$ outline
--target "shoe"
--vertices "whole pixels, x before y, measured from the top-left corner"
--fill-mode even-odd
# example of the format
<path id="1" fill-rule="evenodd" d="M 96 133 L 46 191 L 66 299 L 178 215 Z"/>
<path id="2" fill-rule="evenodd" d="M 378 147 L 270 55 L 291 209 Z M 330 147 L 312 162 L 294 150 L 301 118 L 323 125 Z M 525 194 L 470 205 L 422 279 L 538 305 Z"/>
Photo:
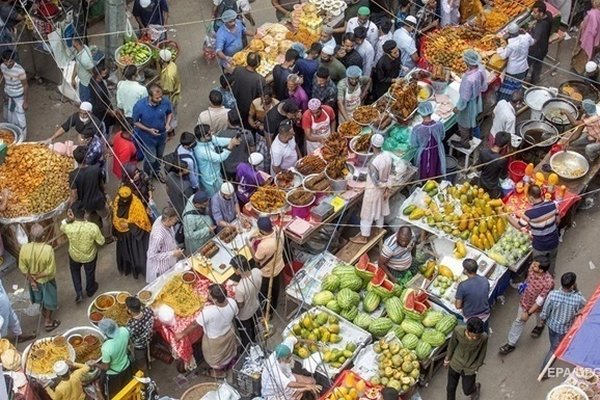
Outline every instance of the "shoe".
<path id="1" fill-rule="evenodd" d="M 500 347 L 499 352 L 500 355 L 506 355 L 510 353 L 515 350 L 515 346 L 510 345 L 510 344 L 507 343 Z"/>
<path id="2" fill-rule="evenodd" d="M 99 284 L 96 282 L 95 281 L 94 287 L 92 291 L 87 293 L 88 297 L 92 297 L 97 291 L 99 287 Z"/>
<path id="3" fill-rule="evenodd" d="M 466 145 L 462 142 L 460 141 L 452 140 L 451 143 L 453 147 L 460 148 L 469 149 L 470 147 L 470 145 Z"/>
<path id="4" fill-rule="evenodd" d="M 480 396 L 481 383 L 476 383 L 476 389 L 474 393 L 470 395 L 470 400 L 479 400 Z"/>
<path id="5" fill-rule="evenodd" d="M 545 327 L 545 325 L 541 325 L 543 326 L 537 326 L 532 330 L 531 335 L 532 338 L 539 338 Z"/>
<path id="6" fill-rule="evenodd" d="M 75 303 L 81 303 L 83 300 L 83 295 L 81 294 L 77 294 L 76 298 L 75 299 Z"/>

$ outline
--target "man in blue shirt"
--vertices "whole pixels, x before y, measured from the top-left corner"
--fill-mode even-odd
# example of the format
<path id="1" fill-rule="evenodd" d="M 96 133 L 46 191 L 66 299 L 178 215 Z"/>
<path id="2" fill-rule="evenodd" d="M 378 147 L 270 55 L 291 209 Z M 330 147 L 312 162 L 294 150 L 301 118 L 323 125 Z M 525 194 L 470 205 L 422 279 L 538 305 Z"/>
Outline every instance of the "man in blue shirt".
<path id="1" fill-rule="evenodd" d="M 135 141 L 138 152 L 138 159 L 144 158 L 144 169 L 147 174 L 153 175 L 164 183 L 164 181 L 160 173 L 160 160 L 163 156 L 167 137 L 167 132 L 171 130 L 171 122 L 173 115 L 172 104 L 163 94 L 161 87 L 156 84 L 152 84 L 148 90 L 149 96 L 141 99 L 135 104 L 132 114 L 132 119 L 135 130 Z"/>
<path id="2" fill-rule="evenodd" d="M 158 25 L 163 26 L 167 24 L 168 14 L 169 9 L 166 0 L 135 0 L 133 7 L 132 13 L 138 23 L 140 31 L 141 30 L 148 27 L 148 25 Z"/>
<path id="3" fill-rule="evenodd" d="M 313 80 L 315 75 L 319 67 L 319 57 L 323 46 L 318 42 L 314 42 L 311 46 L 306 57 L 296 60 L 296 66 L 299 75 L 303 76 L 303 82 L 302 86 L 309 97 L 311 99 Z"/>
<path id="4" fill-rule="evenodd" d="M 243 49 L 243 36 L 247 33 L 244 24 L 237 17 L 235 10 L 227 10 L 222 14 L 221 18 L 224 24 L 219 28 L 216 34 L 216 53 L 220 61 L 221 66 L 225 68 L 231 67 L 231 58 L 234 54 Z"/>
<path id="5" fill-rule="evenodd" d="M 490 315 L 489 298 L 489 291 L 490 289 L 489 282 L 486 277 L 477 274 L 478 264 L 474 259 L 466 258 L 462 263 L 465 275 L 469 278 L 458 285 L 455 297 L 455 307 L 462 312 L 465 321 L 472 317 L 479 317 L 485 324 L 485 331 L 489 330 L 487 321 Z"/>

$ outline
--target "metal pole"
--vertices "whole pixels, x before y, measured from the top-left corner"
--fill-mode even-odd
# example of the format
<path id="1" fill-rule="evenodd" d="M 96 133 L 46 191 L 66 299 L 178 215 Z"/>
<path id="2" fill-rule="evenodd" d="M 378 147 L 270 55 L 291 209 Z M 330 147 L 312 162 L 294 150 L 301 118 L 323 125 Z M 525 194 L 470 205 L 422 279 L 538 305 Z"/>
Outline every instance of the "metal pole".
<path id="1" fill-rule="evenodd" d="M 105 7 L 105 24 L 107 32 L 121 32 L 125 31 L 126 25 L 126 0 L 106 0 Z M 107 35 L 105 40 L 106 56 L 111 59 L 113 58 L 115 51 L 122 43 L 123 33 L 116 33 L 118 34 Z"/>

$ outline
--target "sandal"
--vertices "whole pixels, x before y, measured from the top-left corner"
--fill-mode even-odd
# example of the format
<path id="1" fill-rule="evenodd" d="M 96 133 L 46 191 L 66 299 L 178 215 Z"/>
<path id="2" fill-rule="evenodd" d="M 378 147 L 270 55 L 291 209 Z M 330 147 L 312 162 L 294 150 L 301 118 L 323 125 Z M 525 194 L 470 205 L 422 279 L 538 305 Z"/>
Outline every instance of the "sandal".
<path id="1" fill-rule="evenodd" d="M 61 321 L 57 320 L 53 320 L 51 324 L 52 325 L 45 325 L 45 330 L 46 332 L 50 332 L 54 330 L 61 325 Z"/>
<path id="2" fill-rule="evenodd" d="M 513 346 L 507 343 L 502 346 L 501 346 L 499 350 L 499 354 L 504 355 L 506 355 L 510 353 L 515 350 L 515 346 Z"/>
<path id="3" fill-rule="evenodd" d="M 543 326 L 537 326 L 532 330 L 531 335 L 532 338 L 539 338 L 544 329 L 545 325 L 541 325 Z"/>

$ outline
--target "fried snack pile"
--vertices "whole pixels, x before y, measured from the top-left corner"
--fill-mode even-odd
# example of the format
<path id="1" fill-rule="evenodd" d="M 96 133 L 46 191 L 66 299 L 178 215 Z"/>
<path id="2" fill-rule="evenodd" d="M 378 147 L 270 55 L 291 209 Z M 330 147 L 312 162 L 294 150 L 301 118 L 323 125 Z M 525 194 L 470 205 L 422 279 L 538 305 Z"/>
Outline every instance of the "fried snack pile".
<path id="1" fill-rule="evenodd" d="M 321 174 L 312 177 L 307 179 L 306 184 L 306 188 L 315 191 L 324 191 L 328 189 L 329 189 L 329 182 L 322 172 Z"/>
<path id="2" fill-rule="evenodd" d="M 319 36 L 304 27 L 300 26 L 298 29 L 293 32 L 288 32 L 285 37 L 293 42 L 297 42 L 302 43 L 305 47 L 310 48 L 311 44 L 319 40 Z"/>
<path id="3" fill-rule="evenodd" d="M 324 169 L 326 165 L 325 161 L 319 157 L 313 154 L 310 154 L 300 159 L 296 167 L 296 168 L 302 175 L 307 175 L 320 172 Z"/>
<path id="4" fill-rule="evenodd" d="M 340 157 L 347 158 L 347 139 L 339 131 L 331 134 L 327 138 L 323 144 L 321 151 L 321 153 L 326 162 L 329 163 L 333 160 Z"/>
<path id="5" fill-rule="evenodd" d="M 38 375 L 52 374 L 54 364 L 58 361 L 65 361 L 71 358 L 65 341 L 64 345 L 59 346 L 55 344 L 51 337 L 37 341 L 33 344 L 28 352 L 27 371 Z"/>
<path id="6" fill-rule="evenodd" d="M 329 163 L 327 167 L 327 173 L 330 178 L 338 180 L 339 179 L 344 179 L 348 175 L 349 171 L 347 167 L 346 160 L 345 158 L 338 158 Z"/>
<path id="7" fill-rule="evenodd" d="M 355 109 L 352 116 L 355 122 L 359 124 L 367 125 L 376 121 L 380 118 L 380 114 L 378 110 L 371 106 L 360 106 Z"/>
<path id="8" fill-rule="evenodd" d="M 370 145 L 371 134 L 365 134 L 360 136 L 359 136 L 354 143 L 354 150 L 359 153 L 364 153 L 368 152 Z"/>
<path id="9" fill-rule="evenodd" d="M 101 356 L 101 343 L 100 339 L 93 335 L 88 335 L 77 345 L 73 345 L 76 355 L 76 362 L 81 363 L 86 363 L 87 361 L 98 360 Z"/>
<path id="10" fill-rule="evenodd" d="M 351 120 L 349 120 L 341 123 L 338 128 L 338 132 L 344 136 L 347 137 L 352 137 L 356 136 L 361 133 L 362 129 L 360 125 L 355 122 Z"/>
<path id="11" fill-rule="evenodd" d="M 0 129 L 0 140 L 4 142 L 6 144 L 12 144 L 15 140 L 13 133 L 14 132 L 4 129 Z"/>
<path id="12" fill-rule="evenodd" d="M 253 52 L 259 53 L 261 57 L 261 62 L 257 69 L 258 74 L 265 76 L 272 72 L 274 66 L 278 64 L 277 58 L 286 52 L 293 42 L 291 40 L 287 40 L 286 35 L 290 32 L 287 28 L 280 24 L 265 24 L 265 26 L 259 28 L 256 37 L 251 40 L 247 48 L 234 54 L 232 58 L 232 66 L 245 66 L 248 53 Z"/>
<path id="13" fill-rule="evenodd" d="M 10 196 L 6 210 L 0 213 L 1 217 L 10 218 L 34 215 L 48 212 L 54 209 L 67 199 L 69 194 L 68 181 L 68 174 L 73 168 L 73 160 L 55 153 L 43 145 L 27 143 L 9 146 L 5 163 L 0 166 L 0 188 L 9 188 Z"/>
<path id="14" fill-rule="evenodd" d="M 182 317 L 188 317 L 193 315 L 202 308 L 206 300 L 194 291 L 191 284 L 185 283 L 183 281 L 181 275 L 176 275 L 169 280 L 162 289 L 156 299 L 155 303 L 168 305 L 172 308 L 177 316 Z"/>
<path id="15" fill-rule="evenodd" d="M 295 205 L 301 206 L 309 204 L 313 199 L 315 195 L 305 190 L 299 189 L 297 189 L 295 190 L 289 194 L 288 198 L 289 202 L 290 202 Z"/>
<path id="16" fill-rule="evenodd" d="M 391 105 L 391 111 L 399 117 L 405 120 L 413 112 L 418 105 L 418 98 L 419 88 L 416 81 L 407 82 L 404 80 L 396 80 L 390 88 L 390 94 L 394 100 Z"/>
<path id="17" fill-rule="evenodd" d="M 250 201 L 254 208 L 259 211 L 264 212 L 273 212 L 281 209 L 285 204 L 285 192 L 278 188 L 271 186 L 262 186 L 251 196 Z"/>
<path id="18" fill-rule="evenodd" d="M 276 176 L 276 178 L 277 186 L 283 189 L 287 189 L 291 188 L 294 184 L 295 175 L 292 171 L 288 170 L 286 170 L 279 172 Z"/>
<path id="19" fill-rule="evenodd" d="M 211 258 L 218 253 L 219 249 L 219 247 L 212 241 L 210 241 L 207 243 L 201 248 L 200 253 L 203 256 L 207 258 Z"/>
<path id="20" fill-rule="evenodd" d="M 122 326 L 126 326 L 129 319 L 129 314 L 128 314 L 126 305 L 115 302 L 114 305 L 107 310 L 101 312 L 105 318 L 109 318 L 114 320 L 117 325 Z"/>

